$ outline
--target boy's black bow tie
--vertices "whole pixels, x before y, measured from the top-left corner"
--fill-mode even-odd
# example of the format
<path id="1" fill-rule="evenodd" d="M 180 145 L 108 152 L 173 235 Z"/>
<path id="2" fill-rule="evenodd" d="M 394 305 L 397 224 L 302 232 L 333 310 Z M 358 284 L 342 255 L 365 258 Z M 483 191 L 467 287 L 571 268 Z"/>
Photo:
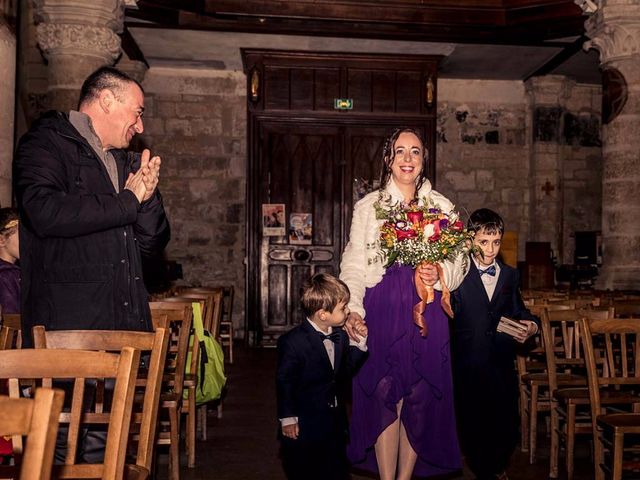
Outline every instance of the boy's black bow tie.
<path id="1" fill-rule="evenodd" d="M 338 343 L 340 339 L 340 331 L 336 329 L 334 329 L 331 334 L 326 334 L 320 331 L 317 331 L 317 333 L 321 338 L 323 341 L 328 339 L 335 343 Z"/>
<path id="2" fill-rule="evenodd" d="M 484 270 L 478 269 L 480 276 L 484 275 L 482 274 L 487 274 L 491 276 L 495 276 L 496 274 L 496 269 L 495 265 L 491 265 L 491 266 Z"/>

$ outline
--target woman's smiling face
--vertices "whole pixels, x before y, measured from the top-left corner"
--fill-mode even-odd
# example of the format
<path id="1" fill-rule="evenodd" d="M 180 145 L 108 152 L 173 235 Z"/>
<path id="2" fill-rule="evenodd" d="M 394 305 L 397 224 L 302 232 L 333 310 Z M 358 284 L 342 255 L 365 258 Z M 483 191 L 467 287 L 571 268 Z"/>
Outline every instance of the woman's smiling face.
<path id="1" fill-rule="evenodd" d="M 410 184 L 414 185 L 422 170 L 424 151 L 424 146 L 418 137 L 414 134 L 410 132 L 403 132 L 398 137 L 393 147 L 393 155 L 391 167 L 392 178 L 398 184 L 402 184 L 406 185 Z"/>

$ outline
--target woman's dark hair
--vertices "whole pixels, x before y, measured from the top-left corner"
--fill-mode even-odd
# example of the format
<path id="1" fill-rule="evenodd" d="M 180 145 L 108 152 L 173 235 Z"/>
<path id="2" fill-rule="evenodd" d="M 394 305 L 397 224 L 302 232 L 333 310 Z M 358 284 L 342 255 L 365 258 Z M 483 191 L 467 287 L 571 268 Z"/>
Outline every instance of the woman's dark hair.
<path id="1" fill-rule="evenodd" d="M 504 222 L 500 215 L 494 211 L 487 208 L 482 208 L 474 211 L 471 215 L 467 224 L 468 229 L 474 232 L 482 231 L 489 234 L 498 233 L 503 236 L 504 230 Z"/>
<path id="2" fill-rule="evenodd" d="M 422 169 L 416 183 L 415 196 L 428 178 L 428 151 L 425 143 L 421 135 L 417 130 L 410 128 L 401 128 L 395 130 L 386 140 L 383 149 L 383 162 L 380 180 L 380 185 L 382 189 L 390 181 L 391 175 L 391 168 L 395 159 L 394 148 L 396 142 L 399 136 L 403 133 L 410 133 L 416 136 L 421 142 L 423 149 Z"/>
<path id="3" fill-rule="evenodd" d="M 116 98 L 120 99 L 122 92 L 127 84 L 134 83 L 144 92 L 140 83 L 125 73 L 113 67 L 109 67 L 105 66 L 98 69 L 86 78 L 81 88 L 80 96 L 78 104 L 78 108 L 84 104 L 96 100 L 99 96 L 100 92 L 106 89 L 112 91 Z"/>

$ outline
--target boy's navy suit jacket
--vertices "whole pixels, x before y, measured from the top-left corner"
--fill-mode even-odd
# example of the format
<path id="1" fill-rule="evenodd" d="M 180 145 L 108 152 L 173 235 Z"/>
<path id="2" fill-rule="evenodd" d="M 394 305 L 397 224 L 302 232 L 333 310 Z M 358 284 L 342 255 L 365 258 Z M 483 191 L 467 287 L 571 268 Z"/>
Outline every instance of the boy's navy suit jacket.
<path id="1" fill-rule="evenodd" d="M 528 311 L 523 302 L 519 290 L 519 275 L 517 270 L 497 260 L 500 270 L 495 290 L 491 299 L 489 299 L 474 261 L 470 258 L 470 270 L 461 285 L 453 294 L 454 318 L 452 324 L 452 344 L 455 370 L 465 369 L 469 375 L 475 370 L 490 367 L 513 369 L 515 355 L 517 350 L 523 347 L 508 335 L 496 332 L 497 325 L 502 315 L 516 320 L 531 320 L 539 324 L 539 320 Z"/>
<path id="2" fill-rule="evenodd" d="M 306 318 L 302 323 L 282 336 L 278 340 L 278 361 L 276 377 L 278 418 L 297 417 L 300 429 L 299 441 L 316 441 L 335 437 L 336 427 L 346 436 L 347 432 L 347 420 L 345 402 L 352 377 L 369 354 L 349 345 L 349 339 L 346 332 L 340 328 L 340 341 L 334 344 L 335 358 L 335 368 L 332 367 L 322 339 Z M 337 407 L 333 406 L 337 397 Z"/>

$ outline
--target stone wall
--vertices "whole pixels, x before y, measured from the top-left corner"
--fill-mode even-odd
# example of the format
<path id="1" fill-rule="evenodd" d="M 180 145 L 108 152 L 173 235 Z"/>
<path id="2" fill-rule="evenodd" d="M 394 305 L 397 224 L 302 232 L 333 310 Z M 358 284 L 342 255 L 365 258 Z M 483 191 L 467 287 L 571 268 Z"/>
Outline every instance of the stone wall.
<path id="1" fill-rule="evenodd" d="M 531 122 L 527 114 L 527 106 L 523 82 L 441 79 L 438 85 L 438 102 L 437 189 L 453 201 L 466 219 L 475 209 L 486 207 L 495 210 L 503 216 L 507 229 L 517 231 L 519 240 L 519 259 L 524 260 L 524 245 L 530 229 L 529 206 L 529 158 Z"/>
<path id="2" fill-rule="evenodd" d="M 235 288 L 234 323 L 238 334 L 244 334 L 245 223 L 246 147 L 246 79 L 244 73 L 213 70 L 151 68 L 144 78 L 145 98 L 144 131 L 140 141 L 155 154 L 162 157 L 160 185 L 172 229 L 172 239 L 166 251 L 167 259 L 181 264 L 183 277 L 180 284 L 209 285 L 233 284 Z"/>
<path id="3" fill-rule="evenodd" d="M 599 87 L 569 84 L 568 97 L 553 117 L 554 125 L 548 126 L 549 116 L 532 106 L 523 83 L 518 81 L 496 81 L 441 79 L 438 86 L 439 104 L 436 184 L 438 189 L 456 203 L 460 210 L 469 214 L 477 208 L 486 207 L 496 210 L 503 216 L 507 229 L 517 231 L 519 240 L 518 259 L 524 260 L 526 240 L 548 241 L 557 249 L 558 263 L 573 263 L 574 242 L 573 231 L 600 230 L 601 210 L 602 157 L 600 143 L 600 119 L 601 91 Z M 555 162 L 561 166 L 551 183 L 559 185 L 559 191 L 553 195 L 553 205 L 558 204 L 563 227 L 549 226 L 545 215 L 532 214 L 532 205 L 536 184 L 533 179 L 536 159 L 532 159 L 532 139 L 537 131 L 538 151 L 547 147 Z M 548 130 L 560 132 L 548 138 L 543 135 Z"/>
<path id="4" fill-rule="evenodd" d="M 15 87 L 16 38 L 13 31 L 5 21 L 4 16 L 0 15 L 0 66 L 0 92 L 4 92 L 0 97 L 0 145 L 3 145 L 0 149 L 0 207 L 6 207 L 11 205 L 12 192 L 11 187 L 11 161 L 13 148 Z"/>

